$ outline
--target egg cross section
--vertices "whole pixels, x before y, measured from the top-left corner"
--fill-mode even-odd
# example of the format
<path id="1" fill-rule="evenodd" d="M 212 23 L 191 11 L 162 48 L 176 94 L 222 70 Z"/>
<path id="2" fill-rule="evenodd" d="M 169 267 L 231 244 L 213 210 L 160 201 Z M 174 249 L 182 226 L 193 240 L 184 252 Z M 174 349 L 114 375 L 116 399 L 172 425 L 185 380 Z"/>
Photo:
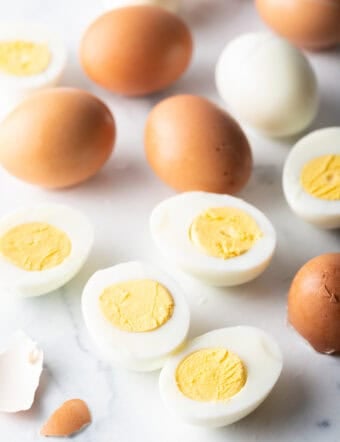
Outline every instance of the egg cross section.
<path id="1" fill-rule="evenodd" d="M 51 55 L 48 46 L 45 44 L 18 40 L 16 41 L 6 41 L 0 42 L 0 70 L 8 74 L 18 76 L 28 76 L 43 73 L 47 68 L 51 59 Z"/>
<path id="2" fill-rule="evenodd" d="M 228 207 L 210 208 L 200 214 L 193 222 L 190 228 L 189 235 L 193 243 L 208 255 L 222 259 L 227 259 L 239 256 L 249 251 L 259 238 L 263 235 L 254 219 L 244 211 L 236 208 Z"/>
<path id="3" fill-rule="evenodd" d="M 235 354 L 223 348 L 206 348 L 194 352 L 181 361 L 176 370 L 176 383 L 181 392 L 187 397 L 196 401 L 206 402 L 227 401 L 239 392 L 245 384 L 247 379 L 247 374 L 246 369 L 241 359 Z"/>
<path id="4" fill-rule="evenodd" d="M 162 326 L 171 318 L 174 308 L 174 301 L 169 291 L 163 285 L 156 281 L 148 279 L 142 279 L 123 282 L 107 287 L 100 296 L 99 301 L 101 310 L 106 319 L 113 325 L 121 330 L 131 332 L 148 332 L 156 329 Z"/>

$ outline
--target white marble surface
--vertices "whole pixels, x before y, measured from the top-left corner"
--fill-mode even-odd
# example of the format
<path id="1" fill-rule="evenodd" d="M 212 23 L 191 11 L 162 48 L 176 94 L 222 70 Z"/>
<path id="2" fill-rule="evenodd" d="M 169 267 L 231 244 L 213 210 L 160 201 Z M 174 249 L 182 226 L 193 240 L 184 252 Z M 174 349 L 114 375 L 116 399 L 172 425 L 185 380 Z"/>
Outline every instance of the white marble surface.
<path id="1" fill-rule="evenodd" d="M 0 312 L 0 345 L 4 344 L 11 333 L 20 327 L 39 342 L 45 353 L 44 371 L 34 406 L 29 412 L 12 415 L 0 415 L 0 441 L 5 442 L 30 442 L 39 440 L 38 429 L 50 412 L 67 398 L 78 397 L 87 400 L 93 415 L 93 424 L 75 439 L 84 442 L 244 442 L 248 441 L 273 442 L 340 442 L 340 358 L 318 355 L 308 348 L 286 324 L 286 297 L 291 278 L 304 262 L 315 255 L 340 249 L 339 232 L 328 232 L 317 230 L 298 219 L 290 212 L 284 200 L 281 187 L 281 172 L 291 141 L 274 142 L 249 133 L 255 159 L 255 169 L 249 184 L 240 195 L 263 210 L 272 220 L 278 232 L 278 249 L 270 268 L 256 281 L 232 290 L 210 289 L 182 275 L 177 275 L 186 290 L 192 313 L 191 337 L 218 327 L 239 324 L 260 326 L 275 336 L 284 352 L 284 368 L 282 376 L 272 394 L 256 412 L 236 425 L 218 430 L 207 430 L 184 425 L 168 414 L 160 400 L 158 389 L 158 373 L 136 374 L 112 368 L 99 360 L 83 324 L 80 308 L 80 297 L 83 284 L 96 269 L 135 258 L 161 262 L 148 233 L 148 217 L 153 205 L 173 193 L 156 178 L 147 166 L 143 153 L 142 133 L 146 116 L 153 104 L 166 95 L 181 92 L 202 94 L 218 101 L 213 79 L 214 63 L 226 41 L 242 32 L 263 28 L 250 0 L 186 0 L 182 14 L 194 31 L 196 47 L 194 61 L 189 71 L 175 86 L 161 94 L 143 99 L 124 99 L 109 94 L 89 82 L 81 71 L 76 56 L 78 41 L 83 29 L 102 9 L 98 0 L 1 0 L 1 19 L 35 19 L 49 24 L 62 32 L 70 48 L 70 61 L 63 84 L 86 88 L 97 94 L 109 104 L 117 118 L 118 140 L 114 156 L 97 177 L 79 187 L 61 192 L 47 192 L 24 184 L 0 171 L 0 216 L 23 203 L 41 201 L 63 202 L 83 210 L 92 220 L 96 229 L 96 243 L 88 262 L 78 276 L 62 290 L 36 299 L 15 300 L 2 293 Z M 318 74 L 322 94 L 321 109 L 313 128 L 340 124 L 340 50 L 321 54 L 308 54 Z"/>

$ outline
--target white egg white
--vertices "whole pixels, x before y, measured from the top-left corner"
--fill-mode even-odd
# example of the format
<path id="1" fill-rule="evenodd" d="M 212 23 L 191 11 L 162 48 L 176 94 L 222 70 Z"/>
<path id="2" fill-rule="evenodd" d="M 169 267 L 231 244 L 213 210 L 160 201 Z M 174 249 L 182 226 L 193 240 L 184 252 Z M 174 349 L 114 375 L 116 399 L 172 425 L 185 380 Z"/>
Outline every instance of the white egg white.
<path id="1" fill-rule="evenodd" d="M 203 192 L 185 192 L 163 201 L 153 210 L 150 220 L 150 228 L 153 239 L 163 256 L 175 266 L 208 284 L 216 286 L 230 286 L 242 284 L 255 278 L 261 274 L 269 264 L 275 249 L 276 241 L 276 233 L 271 223 L 263 213 L 253 206 L 240 199 L 227 195 L 215 194 Z M 237 257 L 230 258 L 225 260 L 206 255 L 195 246 L 190 239 L 189 234 L 190 227 L 195 218 L 208 208 L 231 207 L 243 210 L 255 220 L 263 234 L 249 251 Z"/>
<path id="2" fill-rule="evenodd" d="M 340 228 L 340 200 L 326 200 L 314 197 L 305 191 L 301 184 L 300 179 L 301 173 L 305 164 L 317 157 L 334 154 L 340 155 L 340 127 L 332 127 L 315 131 L 307 135 L 297 142 L 290 152 L 285 163 L 283 174 L 283 189 L 287 201 L 292 210 L 300 217 L 306 221 L 322 228 Z"/>
<path id="3" fill-rule="evenodd" d="M 66 50 L 62 41 L 58 35 L 47 27 L 40 24 L 25 22 L 4 22 L 0 24 L 0 41 L 26 41 L 45 44 L 48 46 L 51 56 L 50 62 L 46 70 L 38 74 L 21 76 L 13 75 L 0 71 L 0 91 L 2 99 L 0 105 L 0 117 L 4 117 L 18 104 L 31 93 L 37 90 L 44 88 L 52 87 L 58 84 L 64 71 L 66 63 Z"/>
<path id="4" fill-rule="evenodd" d="M 158 369 L 163 365 L 167 357 L 180 347 L 186 339 L 190 321 L 190 314 L 188 306 L 182 291 L 175 281 L 162 271 L 148 264 L 140 262 L 127 262 L 96 272 L 90 279 L 84 289 L 82 297 L 82 308 L 84 319 L 90 335 L 97 346 L 102 357 L 113 364 L 122 366 L 130 370 L 141 371 L 150 371 Z M 149 279 L 157 281 L 167 288 L 173 298 L 175 304 L 173 314 L 169 320 L 162 326 L 152 331 L 135 333 L 118 329 L 105 318 L 100 309 L 99 298 L 105 288 L 113 284 L 136 279 Z"/>
<path id="5" fill-rule="evenodd" d="M 162 7 L 167 10 L 171 12 L 178 12 L 180 4 L 180 0 L 103 0 L 104 6 L 108 9 L 112 9 L 116 8 L 129 6 L 134 5 L 149 5 Z"/>
<path id="6" fill-rule="evenodd" d="M 253 327 L 243 326 L 236 326 L 212 331 L 196 338 L 186 345 L 182 351 L 169 359 L 162 369 L 160 376 L 160 393 L 166 407 L 187 423 L 200 426 L 219 427 L 231 424 L 243 418 L 260 405 L 269 394 L 279 378 L 282 368 L 282 357 L 279 347 L 271 337 L 261 330 Z M 192 353 L 201 349 L 218 347 L 227 349 L 237 355 L 245 364 L 247 372 L 247 380 L 242 389 L 234 396 L 227 401 L 215 402 L 204 402 L 192 400 L 184 395 L 179 389 L 176 382 L 176 370 L 181 361 Z"/>
<path id="7" fill-rule="evenodd" d="M 17 331 L 12 337 L 9 343 L 4 351 L 0 352 L 0 412 L 5 412 L 12 413 L 30 409 L 33 403 L 36 390 L 37 390 L 41 373 L 43 368 L 43 353 L 31 339 L 21 331 Z"/>
<path id="8" fill-rule="evenodd" d="M 316 77 L 312 68 L 305 56 L 296 48 L 285 40 L 269 33 L 262 32 L 244 34 L 229 42 L 221 54 L 217 63 L 215 76 L 218 92 L 232 113 L 244 123 L 249 125 L 269 136 L 278 137 L 291 135 L 299 132 L 309 125 L 316 115 L 318 104 L 318 91 Z"/>
<path id="9" fill-rule="evenodd" d="M 72 246 L 70 254 L 62 263 L 54 267 L 40 271 L 30 271 L 17 267 L 9 261 L 0 253 L 0 286 L 6 288 L 9 292 L 25 297 L 42 295 L 57 289 L 64 285 L 76 275 L 86 261 L 92 247 L 94 239 L 94 233 L 93 228 L 86 216 L 74 209 L 66 206 L 55 204 L 47 204 L 22 208 L 5 216 L 0 219 L 0 237 L 12 228 L 18 225 L 27 223 L 38 222 L 47 223 L 63 231 L 68 236 Z"/>

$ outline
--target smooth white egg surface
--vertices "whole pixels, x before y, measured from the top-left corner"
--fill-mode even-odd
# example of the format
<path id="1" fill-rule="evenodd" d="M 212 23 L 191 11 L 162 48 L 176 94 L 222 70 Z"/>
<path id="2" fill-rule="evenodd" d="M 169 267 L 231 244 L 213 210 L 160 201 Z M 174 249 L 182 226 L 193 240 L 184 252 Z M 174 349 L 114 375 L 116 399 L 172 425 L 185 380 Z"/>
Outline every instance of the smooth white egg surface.
<path id="1" fill-rule="evenodd" d="M 43 354 L 42 350 L 38 348 L 37 344 L 21 331 L 17 331 L 12 337 L 5 350 L 0 353 L 0 388 L 1 392 L 0 399 L 0 412 L 13 413 L 30 409 L 33 403 L 36 391 L 38 387 L 41 373 L 43 369 Z"/>
<path id="2" fill-rule="evenodd" d="M 85 262 L 91 250 L 94 239 L 94 233 L 93 228 L 86 216 L 76 210 L 66 206 L 55 204 L 48 204 L 21 208 L 0 219 L 0 285 L 10 292 L 23 296 L 36 296 L 48 293 L 64 285 L 75 276 Z"/>
<path id="3" fill-rule="evenodd" d="M 261 32 L 244 34 L 228 43 L 219 58 L 216 68 L 216 83 L 219 94 L 229 109 L 242 122 L 251 126 L 269 136 L 278 137 L 291 135 L 299 132 L 306 128 L 315 118 L 318 107 L 318 88 L 315 74 L 307 59 L 302 52 L 283 39 L 268 33 Z"/>
<path id="4" fill-rule="evenodd" d="M 55 86 L 59 81 L 63 73 L 66 62 L 66 50 L 62 41 L 59 36 L 48 28 L 42 25 L 33 23 L 13 23 L 8 22 L 0 24 L 0 90 L 2 98 L 0 106 L 0 117 L 4 117 L 24 98 L 29 94 L 40 89 Z"/>
<path id="5" fill-rule="evenodd" d="M 134 5 L 149 5 L 162 7 L 171 12 L 178 12 L 180 5 L 180 0 L 103 0 L 104 6 L 110 9 Z"/>
<path id="6" fill-rule="evenodd" d="M 297 142 L 290 152 L 285 163 L 283 174 L 283 187 L 285 196 L 288 203 L 292 210 L 300 217 L 306 221 L 322 228 L 340 228 L 340 127 L 332 127 L 315 131 L 307 135 Z"/>
<path id="7" fill-rule="evenodd" d="M 175 266 L 208 284 L 216 286 L 230 286 L 242 284 L 255 278 L 261 274 L 269 264 L 275 249 L 276 241 L 276 234 L 274 228 L 268 219 L 260 210 L 240 199 L 232 196 L 202 192 L 186 192 L 167 199 L 156 206 L 151 215 L 150 226 L 152 237 L 156 245 L 165 258 Z"/>
<path id="8" fill-rule="evenodd" d="M 97 346 L 102 357 L 115 365 L 120 365 L 130 370 L 143 371 L 149 371 L 158 369 L 163 365 L 167 357 L 181 346 L 186 339 L 189 327 L 190 317 L 189 309 L 182 291 L 175 281 L 162 271 L 148 264 L 140 262 L 127 262 L 96 272 L 90 279 L 84 289 L 82 297 L 82 308 L 84 319 L 90 335 Z"/>
<path id="9" fill-rule="evenodd" d="M 166 407 L 179 417 L 189 424 L 213 427 L 218 427 L 231 424 L 241 419 L 258 407 L 269 394 L 279 378 L 282 368 L 282 357 L 279 347 L 273 339 L 263 331 L 254 327 L 238 326 L 211 331 L 194 339 L 179 353 L 169 359 L 161 371 L 160 380 L 160 388 L 161 396 Z"/>

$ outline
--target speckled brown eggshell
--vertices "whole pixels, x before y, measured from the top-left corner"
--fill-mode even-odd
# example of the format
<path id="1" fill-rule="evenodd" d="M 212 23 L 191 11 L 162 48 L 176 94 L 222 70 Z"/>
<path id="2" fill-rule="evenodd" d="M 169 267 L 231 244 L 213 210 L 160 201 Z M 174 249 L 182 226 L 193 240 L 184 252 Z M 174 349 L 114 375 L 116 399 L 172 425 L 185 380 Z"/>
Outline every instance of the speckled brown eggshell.
<path id="1" fill-rule="evenodd" d="M 26 182 L 48 188 L 61 188 L 75 185 L 94 175 L 110 157 L 115 139 L 115 124 L 112 114 L 105 104 L 96 97 L 84 91 L 70 88 L 54 88 L 35 93 L 21 103 L 3 122 L 0 126 L 0 163 L 9 173 Z"/>
<path id="2" fill-rule="evenodd" d="M 340 0 L 256 0 L 256 5 L 259 12 L 264 21 L 275 31 L 297 45 L 308 49 L 312 49 L 316 50 L 330 47 L 340 43 Z"/>
<path id="3" fill-rule="evenodd" d="M 210 192 L 234 194 L 242 189 L 249 179 L 252 168 L 252 156 L 249 144 L 245 135 L 236 121 L 227 113 L 206 99 L 198 96 L 188 95 L 178 95 L 166 99 L 156 105 L 149 115 L 147 120 L 145 132 L 145 149 L 148 162 L 156 174 L 168 185 L 179 191 L 185 191 L 198 190 Z"/>
<path id="4" fill-rule="evenodd" d="M 288 318 L 290 323 L 310 344 L 317 351 L 323 353 L 333 353 L 340 352 L 340 253 L 331 253 L 318 256 L 307 262 L 297 273 L 291 285 L 288 298 Z"/>
<path id="5" fill-rule="evenodd" d="M 81 41 L 80 52 L 81 63 L 87 75 L 95 82 L 105 88 L 116 93 L 129 96 L 142 96 L 163 89 L 176 81 L 188 67 L 192 53 L 192 41 L 191 34 L 187 26 L 178 16 L 159 7 L 147 5 L 118 8 L 111 11 L 98 18 L 86 31 Z"/>

